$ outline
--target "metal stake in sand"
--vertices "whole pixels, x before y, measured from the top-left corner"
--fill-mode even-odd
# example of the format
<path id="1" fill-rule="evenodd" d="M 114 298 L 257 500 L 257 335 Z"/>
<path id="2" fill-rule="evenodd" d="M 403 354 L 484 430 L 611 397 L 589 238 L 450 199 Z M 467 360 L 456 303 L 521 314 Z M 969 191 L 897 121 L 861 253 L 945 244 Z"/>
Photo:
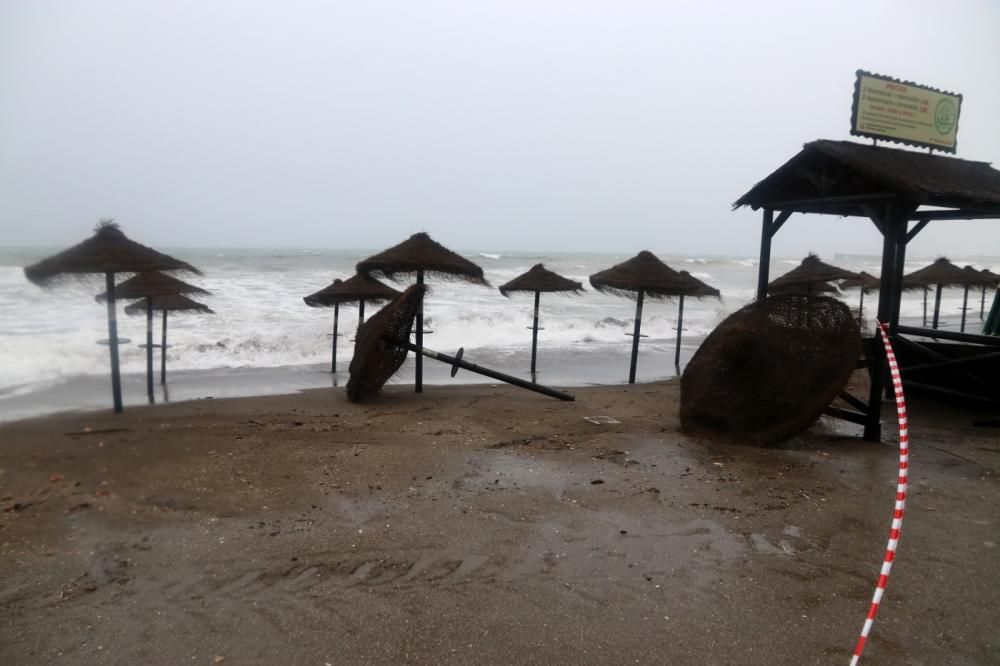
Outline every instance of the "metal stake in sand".
<path id="1" fill-rule="evenodd" d="M 889 336 L 889 330 L 887 324 L 876 322 L 880 331 L 893 384 L 897 409 L 899 432 L 899 467 L 896 496 L 888 542 L 879 577 L 870 607 L 850 662 L 851 666 L 857 665 L 869 636 L 882 599 L 895 558 L 905 510 L 908 482 L 908 460 L 909 456 L 908 435 L 908 424 L 905 400 L 900 374 Z"/>

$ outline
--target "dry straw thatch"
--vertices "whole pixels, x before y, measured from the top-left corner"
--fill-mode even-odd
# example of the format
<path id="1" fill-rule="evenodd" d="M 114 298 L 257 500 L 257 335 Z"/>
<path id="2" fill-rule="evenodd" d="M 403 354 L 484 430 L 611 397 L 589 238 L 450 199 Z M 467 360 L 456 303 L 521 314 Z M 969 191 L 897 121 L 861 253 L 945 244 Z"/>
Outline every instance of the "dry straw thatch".
<path id="1" fill-rule="evenodd" d="M 649 251 L 641 251 L 637 255 L 626 261 L 590 276 L 589 280 L 592 286 L 600 292 L 636 299 L 641 291 L 645 296 L 655 300 L 665 300 L 679 295 L 689 284 L 679 277 L 679 273 L 669 267 Z"/>
<path id="2" fill-rule="evenodd" d="M 903 286 L 907 289 L 919 289 L 932 286 L 949 287 L 972 285 L 981 285 L 982 276 L 976 276 L 957 266 L 945 257 L 940 257 L 929 265 L 905 275 L 903 279 Z"/>
<path id="3" fill-rule="evenodd" d="M 533 293 L 531 292 L 552 293 L 558 292 L 582 293 L 583 288 L 581 283 L 562 276 L 546 268 L 540 263 L 533 266 L 526 272 L 499 287 L 500 293 L 505 296 L 518 292 Z"/>
<path id="4" fill-rule="evenodd" d="M 860 288 L 864 294 L 880 289 L 880 279 L 864 271 L 857 272 L 857 277 L 844 279 L 840 283 L 840 288 L 845 289 Z"/>
<path id="5" fill-rule="evenodd" d="M 378 303 L 392 300 L 402 293 L 367 275 L 359 273 L 346 280 L 336 279 L 328 286 L 314 293 L 304 297 L 304 302 L 311 307 L 331 307 L 338 304 L 358 302 Z"/>
<path id="6" fill-rule="evenodd" d="M 126 306 L 125 311 L 127 315 L 143 315 L 147 313 L 147 304 L 151 304 L 153 311 L 162 312 L 202 314 L 215 314 L 213 310 L 206 305 L 179 294 L 169 294 L 171 295 L 154 296 L 142 299 Z"/>
<path id="7" fill-rule="evenodd" d="M 391 339 L 409 340 L 425 289 L 424 285 L 413 285 L 359 327 L 356 337 L 354 354 L 349 367 L 350 375 L 347 385 L 347 396 L 350 401 L 357 402 L 368 396 L 375 395 L 390 378 L 395 374 L 405 361 L 407 350 L 399 345 L 392 344 Z"/>
<path id="8" fill-rule="evenodd" d="M 149 297 L 188 294 L 197 294 L 208 295 L 209 291 L 158 271 L 152 271 L 139 273 L 117 285 L 115 289 L 115 298 L 123 300 L 130 300 Z M 95 298 L 100 302 L 105 302 L 107 298 L 107 292 L 103 292 Z"/>
<path id="9" fill-rule="evenodd" d="M 820 282 L 804 284 L 792 283 L 774 286 L 769 285 L 768 292 L 768 296 L 788 295 L 829 294 L 835 294 L 839 293 L 839 288 L 835 285 L 828 282 Z"/>
<path id="10" fill-rule="evenodd" d="M 420 274 L 437 279 L 452 280 L 461 280 L 476 284 L 488 286 L 482 268 L 431 239 L 427 233 L 418 232 L 405 241 L 358 263 L 356 267 L 358 273 L 395 280 L 410 274 Z"/>
<path id="11" fill-rule="evenodd" d="M 148 271 L 183 271 L 200 275 L 199 270 L 187 263 L 128 239 L 117 224 L 110 220 L 103 220 L 97 226 L 92 237 L 68 249 L 25 268 L 24 272 L 28 280 L 41 286 L 50 286 L 68 278 L 82 278 L 96 274 L 135 274 Z"/>
<path id="12" fill-rule="evenodd" d="M 768 286 L 768 292 L 775 288 L 781 290 L 787 287 L 799 287 L 804 288 L 806 293 L 815 291 L 815 287 L 822 283 L 826 283 L 834 280 L 857 279 L 859 274 L 822 262 L 815 253 L 810 253 L 797 267 L 773 280 Z M 792 293 L 786 291 L 777 293 Z"/>
<path id="13" fill-rule="evenodd" d="M 861 351 L 860 331 L 847 306 L 829 297 L 787 295 L 767 298 L 748 305 L 728 317 L 708 336 L 685 369 L 681 384 L 681 422 L 685 430 L 720 435 L 735 442 L 767 445 L 779 443 L 810 426 L 841 391 L 855 368 Z"/>

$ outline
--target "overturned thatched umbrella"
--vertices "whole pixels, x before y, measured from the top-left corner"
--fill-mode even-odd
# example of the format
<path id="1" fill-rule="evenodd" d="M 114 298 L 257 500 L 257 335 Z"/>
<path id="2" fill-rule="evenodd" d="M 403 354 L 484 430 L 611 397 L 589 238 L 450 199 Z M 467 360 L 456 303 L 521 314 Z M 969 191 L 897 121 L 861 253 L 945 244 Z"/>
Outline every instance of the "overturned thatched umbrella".
<path id="1" fill-rule="evenodd" d="M 365 302 L 378 303 L 389 301 L 399 296 L 400 292 L 366 275 L 357 274 L 346 280 L 335 279 L 333 283 L 322 289 L 303 298 L 304 302 L 311 307 L 334 307 L 331 372 L 336 374 L 336 366 L 339 308 L 340 304 L 358 302 L 358 327 L 364 322 Z"/>
<path id="2" fill-rule="evenodd" d="M 667 300 L 690 286 L 677 272 L 670 268 L 649 251 L 642 251 L 633 258 L 590 276 L 590 284 L 600 292 L 636 299 L 636 308 L 629 376 L 629 383 L 635 383 L 635 378 L 643 303 L 647 295 L 654 300 Z"/>
<path id="3" fill-rule="evenodd" d="M 788 288 L 804 289 L 805 294 L 813 293 L 823 284 L 831 281 L 857 278 L 858 274 L 826 263 L 820 260 L 816 254 L 810 253 L 797 267 L 773 280 L 768 286 L 768 293 L 777 288 L 780 293 L 803 293 L 802 291 L 782 291 Z"/>
<path id="4" fill-rule="evenodd" d="M 366 396 L 377 394 L 384 384 L 402 365 L 408 351 L 440 361 L 452 366 L 451 374 L 453 378 L 459 369 L 464 369 L 562 400 L 571 401 L 575 399 L 573 395 L 480 366 L 463 360 L 464 350 L 460 348 L 454 357 L 414 345 L 409 339 L 426 287 L 420 283 L 410 287 L 373 316 L 358 329 L 355 344 L 355 352 L 350 363 L 350 375 L 347 385 L 347 397 L 352 402 L 358 402 Z"/>
<path id="5" fill-rule="evenodd" d="M 864 271 L 859 271 L 856 278 L 851 278 L 845 279 L 840 282 L 840 288 L 845 289 L 858 288 L 860 293 L 859 308 L 859 326 L 863 321 L 863 307 L 864 297 L 866 293 L 880 289 L 880 279 Z"/>
<path id="6" fill-rule="evenodd" d="M 427 233 L 419 232 L 403 242 L 358 263 L 356 267 L 358 273 L 395 280 L 415 274 L 416 284 L 423 285 L 425 276 L 437 279 L 464 281 L 485 286 L 489 286 L 483 275 L 482 268 L 431 239 Z M 423 348 L 423 292 L 421 292 L 419 306 L 416 317 L 416 344 L 418 348 Z M 415 392 L 422 392 L 422 354 L 418 353 L 416 357 L 415 376 Z"/>
<path id="7" fill-rule="evenodd" d="M 675 348 L 675 368 L 679 374 L 679 356 L 683 327 L 684 299 L 687 297 L 702 298 L 711 297 L 720 298 L 720 290 L 710 286 L 686 271 L 680 271 L 679 276 L 683 285 L 677 296 L 679 296 L 679 306 L 677 332 Z"/>
<path id="8" fill-rule="evenodd" d="M 951 262 L 945 257 L 940 257 L 931 264 L 908 274 L 903 277 L 903 289 L 924 289 L 926 298 L 926 291 L 931 285 L 935 287 L 935 301 L 932 322 L 932 329 L 938 329 L 941 298 L 943 288 L 957 286 L 966 287 L 966 301 L 968 288 L 970 284 L 980 285 L 979 279 Z M 965 309 L 963 304 L 962 327 L 964 331 Z"/>
<path id="9" fill-rule="evenodd" d="M 69 278 L 84 278 L 97 274 L 104 274 L 107 296 L 107 306 L 113 399 L 115 412 L 122 412 L 122 408 L 115 297 L 115 274 L 126 274 L 130 275 L 148 271 L 172 271 L 177 270 L 200 274 L 193 266 L 128 239 L 116 223 L 110 220 L 102 220 L 97 226 L 92 237 L 68 249 L 24 269 L 27 279 L 42 286 L 51 286 Z"/>
<path id="10" fill-rule="evenodd" d="M 131 315 L 147 314 L 147 322 L 151 321 L 148 312 L 155 311 L 162 311 L 162 327 L 160 348 L 161 352 L 161 384 L 165 384 L 166 368 L 167 328 L 167 312 L 194 314 L 216 314 L 213 310 L 205 305 L 180 294 L 167 294 L 147 297 L 125 307 L 126 314 Z M 198 293 L 205 291 L 201 289 Z"/>
<path id="11" fill-rule="evenodd" d="M 116 286 L 116 298 L 123 300 L 145 299 L 146 311 L 147 396 L 150 403 L 154 403 L 153 378 L 153 310 L 153 298 L 186 294 L 210 294 L 207 290 L 188 283 L 158 271 L 138 273 Z M 167 324 L 167 310 L 162 310 L 161 357 L 161 384 L 165 384 L 165 376 L 166 358 L 165 351 Z M 100 302 L 105 302 L 109 295 L 105 291 L 95 298 Z M 133 313 L 126 307 L 127 314 Z"/>
<path id="12" fill-rule="evenodd" d="M 534 310 L 532 330 L 532 341 L 530 371 L 534 376 L 536 370 L 537 336 L 538 332 L 540 293 L 582 293 L 582 283 L 564 277 L 545 268 L 541 263 L 535 265 L 528 271 L 499 287 L 500 293 L 508 298 L 513 293 L 521 292 L 534 293 Z"/>

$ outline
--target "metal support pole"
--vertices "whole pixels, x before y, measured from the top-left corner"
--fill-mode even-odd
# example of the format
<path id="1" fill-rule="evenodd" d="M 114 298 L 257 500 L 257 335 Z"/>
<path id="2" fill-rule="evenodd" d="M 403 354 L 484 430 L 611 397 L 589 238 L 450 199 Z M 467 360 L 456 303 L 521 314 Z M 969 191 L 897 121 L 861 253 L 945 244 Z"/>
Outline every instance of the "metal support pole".
<path id="1" fill-rule="evenodd" d="M 984 320 L 985 304 L 987 287 L 984 285 L 982 288 L 981 302 L 980 317 L 980 321 Z"/>
<path id="2" fill-rule="evenodd" d="M 111 372 L 114 412 L 123 413 L 120 373 L 116 312 L 114 273 L 106 272 L 107 311 L 109 338 L 109 345 L 111 365 Z"/>
<path id="3" fill-rule="evenodd" d="M 774 211 L 766 208 L 763 212 L 758 279 L 757 294 L 756 298 L 758 301 L 762 300 L 766 297 L 769 274 L 769 269 L 771 250 L 771 240 L 772 236 L 771 229 L 774 217 Z"/>
<path id="4" fill-rule="evenodd" d="M 416 342 L 417 350 L 415 361 L 415 393 L 422 393 L 422 369 L 423 347 L 423 302 L 424 292 L 422 288 L 420 290 L 420 299 L 417 310 L 416 325 Z M 422 287 L 424 283 L 424 277 L 423 270 L 418 270 L 416 283 Z"/>
<path id="5" fill-rule="evenodd" d="M 638 350 L 640 337 L 641 321 L 644 296 L 644 291 L 640 289 L 637 295 L 637 302 L 634 326 L 632 350 L 628 384 L 635 384 Z"/>
<path id="6" fill-rule="evenodd" d="M 865 289 L 862 287 L 860 291 L 859 312 L 858 320 L 859 326 L 863 328 L 864 322 L 863 311 L 864 295 Z"/>
<path id="7" fill-rule="evenodd" d="M 520 387 L 537 392 L 566 401 L 574 401 L 575 397 L 571 394 L 531 382 L 462 360 L 462 350 L 455 356 L 451 356 L 418 346 L 408 341 L 387 337 L 386 340 L 394 344 L 416 353 L 418 358 L 425 356 L 438 360 L 453 366 L 453 376 L 458 368 L 464 369 Z"/>
<path id="8" fill-rule="evenodd" d="M 963 304 L 962 308 L 961 317 L 960 332 L 964 332 L 966 323 L 966 316 L 968 301 L 969 289 L 969 285 L 965 285 L 964 287 Z"/>
<path id="9" fill-rule="evenodd" d="M 929 288 L 925 286 L 922 288 L 923 294 L 923 308 L 922 325 L 925 329 L 927 326 L 927 317 L 928 295 Z"/>
<path id="10" fill-rule="evenodd" d="M 939 317 L 941 300 L 943 287 L 941 283 L 936 286 L 935 300 L 932 323 L 932 328 L 937 330 L 939 323 Z"/>
<path id="11" fill-rule="evenodd" d="M 359 316 L 358 325 L 359 329 L 364 322 L 365 302 L 364 299 L 359 299 Z"/>
<path id="12" fill-rule="evenodd" d="M 679 365 L 679 357 L 681 344 L 683 325 L 684 301 L 684 294 L 680 295 L 678 320 L 676 341 L 675 350 L 675 368 L 678 374 L 680 374 Z"/>
<path id="13" fill-rule="evenodd" d="M 160 383 L 164 385 L 166 384 L 166 360 L 167 338 L 167 326 L 168 312 L 165 308 L 162 313 L 161 353 L 161 379 Z"/>
<path id="14" fill-rule="evenodd" d="M 334 304 L 334 317 L 332 337 L 332 350 L 331 373 L 336 373 L 337 347 L 339 316 L 339 302 Z"/>
<path id="15" fill-rule="evenodd" d="M 146 346 L 147 394 L 149 403 L 154 405 L 155 399 L 154 392 L 153 369 L 153 307 L 152 298 L 147 297 L 146 302 Z"/>
<path id="16" fill-rule="evenodd" d="M 536 357 L 539 317 L 540 291 L 534 291 L 534 310 L 532 332 L 532 343 L 531 356 L 530 371 L 533 376 L 536 372 Z"/>

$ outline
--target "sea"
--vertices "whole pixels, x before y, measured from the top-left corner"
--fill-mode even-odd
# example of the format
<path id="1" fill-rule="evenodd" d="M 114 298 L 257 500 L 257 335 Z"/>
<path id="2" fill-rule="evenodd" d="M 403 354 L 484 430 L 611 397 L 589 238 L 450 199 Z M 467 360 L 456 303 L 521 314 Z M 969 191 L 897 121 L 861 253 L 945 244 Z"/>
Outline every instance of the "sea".
<path id="1" fill-rule="evenodd" d="M 205 248 L 162 248 L 201 269 L 203 276 L 180 276 L 212 292 L 196 298 L 215 311 L 215 315 L 173 314 L 169 317 L 166 384 L 159 384 L 159 360 L 156 364 L 156 402 L 284 393 L 346 384 L 358 312 L 355 305 L 341 306 L 336 373 L 330 373 L 333 309 L 306 307 L 302 297 L 353 274 L 356 263 L 381 248 L 344 250 Z M 536 382 L 558 386 L 613 385 L 627 382 L 636 302 L 632 299 L 598 293 L 589 286 L 588 276 L 628 259 L 632 253 L 538 253 L 479 250 L 460 253 L 483 268 L 490 287 L 430 279 L 425 305 L 425 346 L 450 355 L 463 348 L 465 361 L 529 379 L 533 295 L 502 296 L 496 288 L 538 264 L 584 284 L 584 294 L 542 294 Z M 60 411 L 108 408 L 111 402 L 108 355 L 106 308 L 93 297 L 104 289 L 103 279 L 68 281 L 50 289 L 27 282 L 22 269 L 61 248 L 0 248 L 0 420 L 18 419 Z M 759 263 L 756 256 L 659 255 L 670 267 L 688 272 L 721 291 L 721 299 L 685 299 L 680 361 L 681 371 L 700 343 L 726 316 L 753 300 Z M 675 377 L 674 353 L 677 336 L 678 302 L 645 300 L 636 380 L 646 382 Z M 145 404 L 145 316 L 126 316 L 119 305 L 119 334 L 130 341 L 120 347 L 125 405 Z M 464 371 L 451 378 L 450 367 L 425 358 L 423 379 L 427 385 L 497 381 Z M 946 289 L 941 307 L 942 327 L 958 331 L 963 297 L 962 289 Z M 853 271 L 881 272 L 878 256 L 832 254 L 821 259 Z M 902 321 L 919 325 L 923 316 L 923 294 L 916 292 L 903 295 Z M 954 263 L 1000 271 L 1000 257 L 951 257 Z M 979 291 L 970 293 L 967 330 L 977 332 L 981 326 Z M 771 279 L 795 267 L 802 257 L 772 258 Z M 392 382 L 413 383 L 412 354 Z M 866 322 L 874 317 L 878 294 L 868 294 L 863 302 Z M 853 308 L 858 307 L 860 294 L 855 288 L 838 295 Z M 934 258 L 909 258 L 905 271 L 917 270 Z"/>

